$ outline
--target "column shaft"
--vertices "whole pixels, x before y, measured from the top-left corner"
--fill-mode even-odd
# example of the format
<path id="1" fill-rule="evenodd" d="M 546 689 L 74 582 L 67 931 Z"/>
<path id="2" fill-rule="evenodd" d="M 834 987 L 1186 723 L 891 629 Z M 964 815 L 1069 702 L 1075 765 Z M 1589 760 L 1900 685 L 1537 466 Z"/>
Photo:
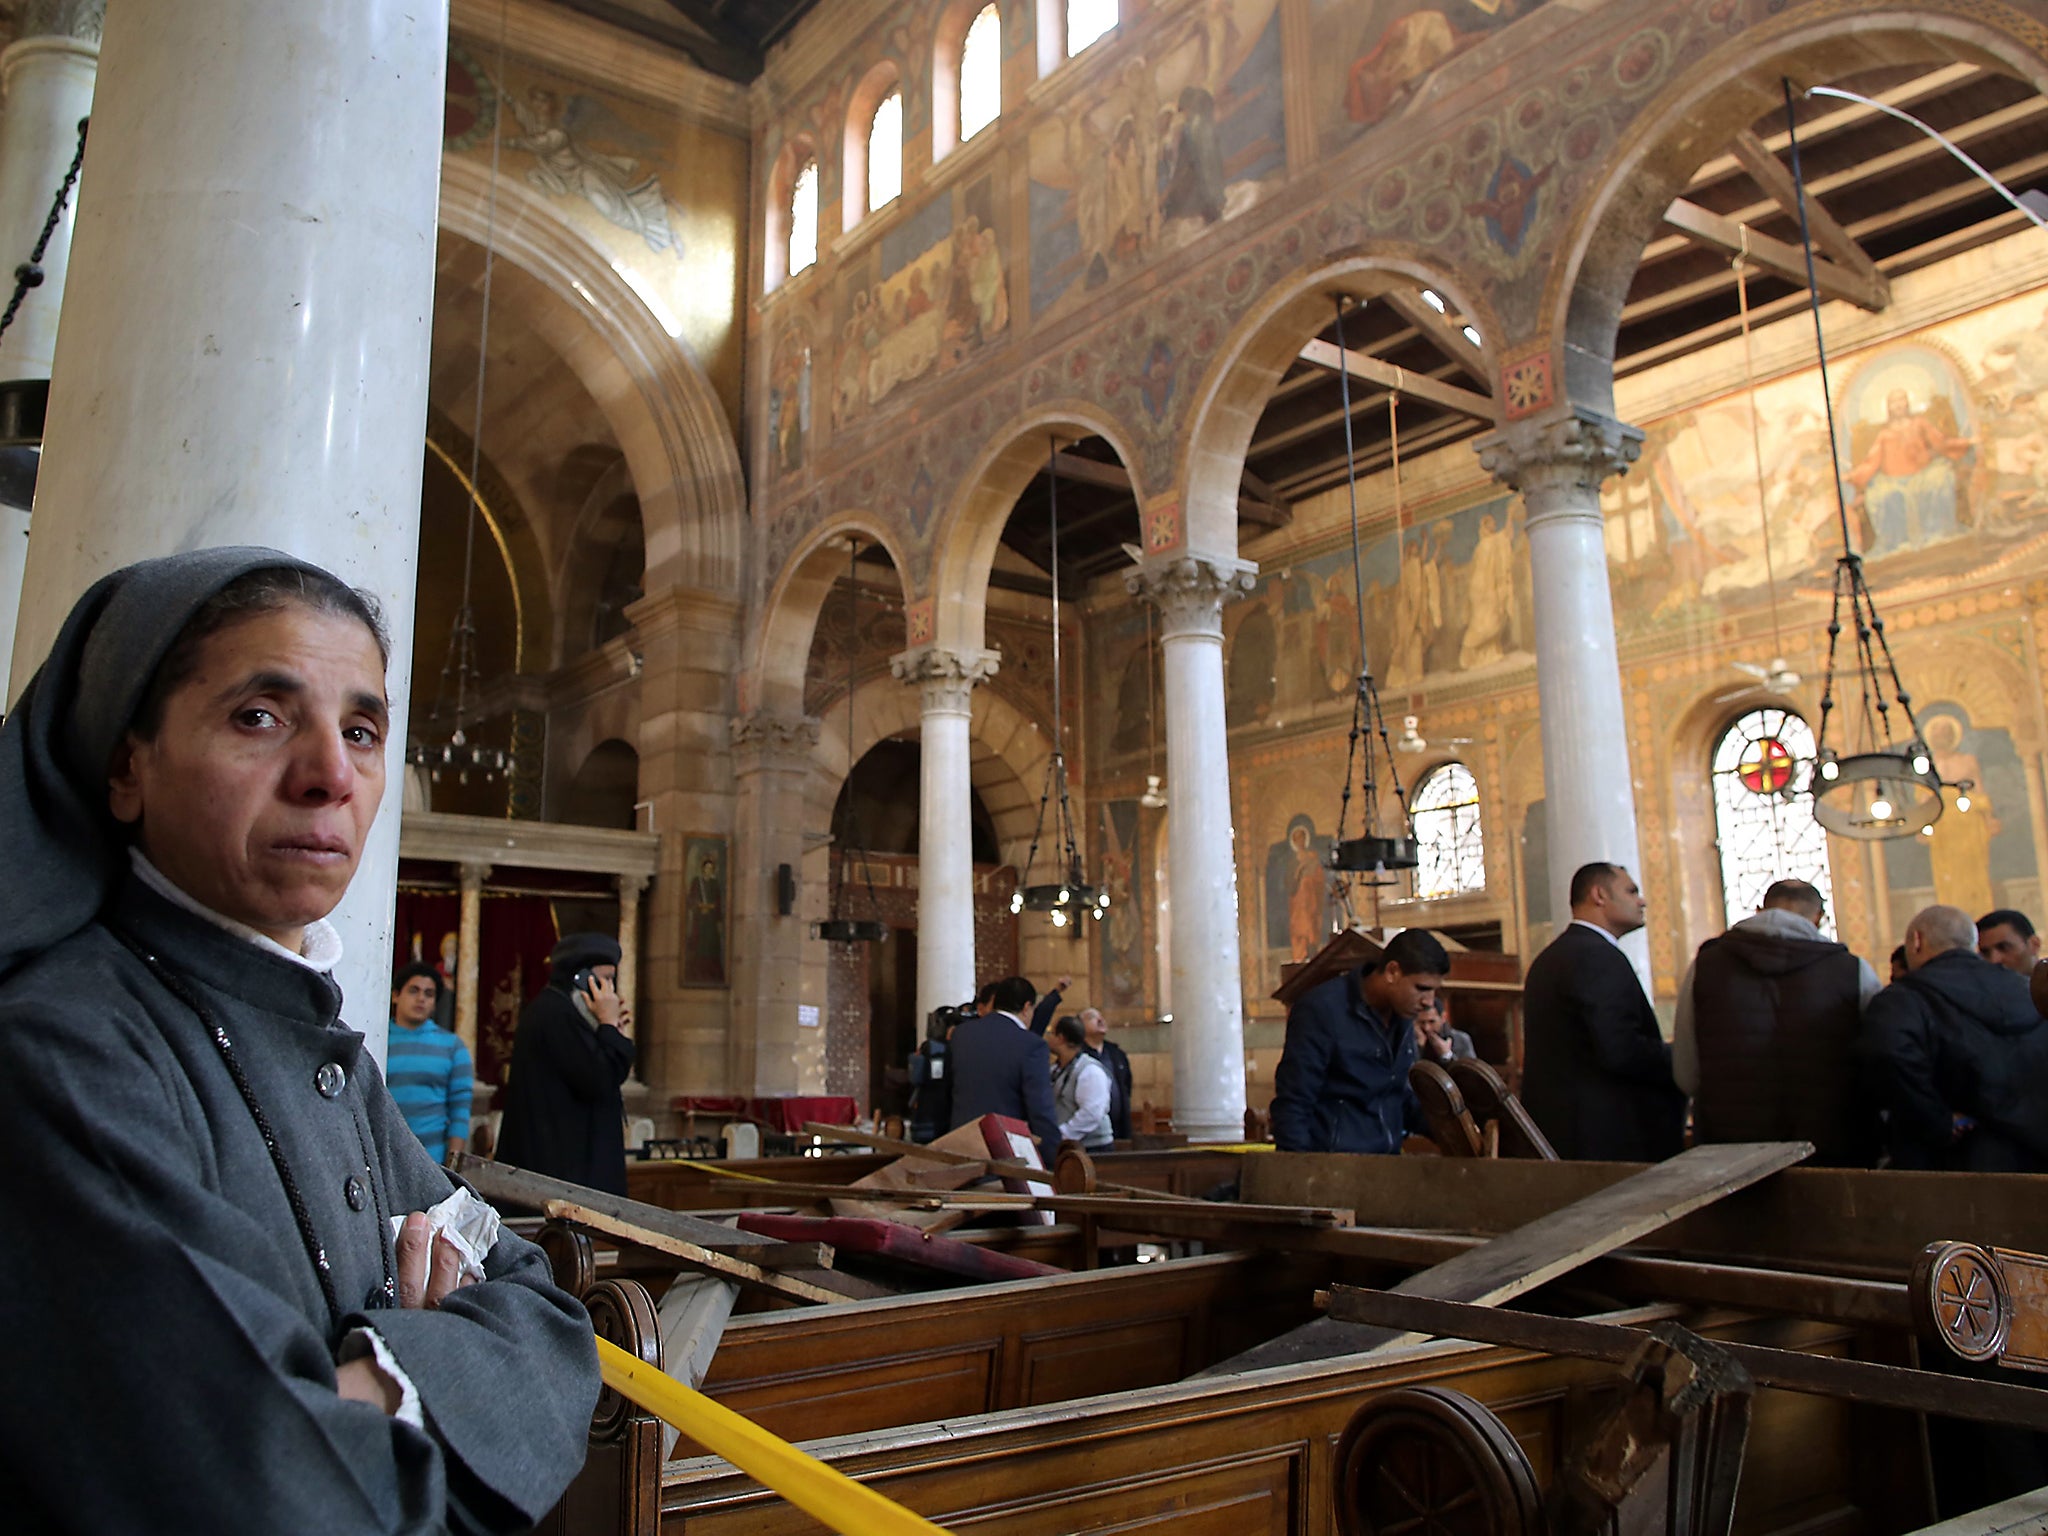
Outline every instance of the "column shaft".
<path id="1" fill-rule="evenodd" d="M 490 872 L 490 865 L 465 863 L 459 867 L 459 914 L 455 1020 L 457 1034 L 475 1062 L 479 1060 L 478 1027 L 479 1011 L 481 890 Z"/>
<path id="2" fill-rule="evenodd" d="M 382 1057 L 411 650 L 448 29 L 448 0 L 394 7 L 355 0 L 192 0 L 182 5 L 117 4 L 104 32 L 97 101 L 70 268 L 12 675 L 26 680 L 47 649 L 69 605 L 97 576 L 141 558 L 210 545 L 269 544 L 328 567 L 381 600 L 391 627 L 389 792 L 350 893 L 333 917 L 344 938 L 344 1016 Z"/>
<path id="3" fill-rule="evenodd" d="M 1126 573 L 1127 587 L 1160 606 L 1168 776 L 1172 801 L 1169 817 L 1169 875 L 1173 922 L 1170 991 L 1173 1002 L 1174 1128 L 1201 1142 L 1242 1139 L 1245 1107 L 1242 980 L 1240 964 L 1239 910 L 1225 725 L 1221 614 L 1223 604 L 1251 590 L 1255 568 L 1245 561 L 1179 556 Z"/>
<path id="4" fill-rule="evenodd" d="M 970 1000 L 975 989 L 971 750 L 971 696 L 974 685 L 994 674 L 998 660 L 993 652 L 965 653 L 926 646 L 891 659 L 896 677 L 921 688 L 921 779 L 920 788 L 917 1004 L 920 1030 L 933 1009 Z"/>
<path id="5" fill-rule="evenodd" d="M 733 1008 L 725 1092 L 753 1095 L 797 1091 L 798 1008 L 801 995 L 806 925 L 800 913 L 781 914 L 777 889 L 779 865 L 802 870 L 807 809 L 805 791 L 820 730 L 816 719 L 761 712 L 731 721 L 737 806 L 731 905 Z"/>
<path id="6" fill-rule="evenodd" d="M 616 879 L 620 906 L 618 940 L 622 955 L 618 967 L 618 990 L 628 1010 L 633 1010 L 638 994 L 640 917 L 641 894 L 647 883 L 644 877 L 620 875 Z"/>
<path id="7" fill-rule="evenodd" d="M 1490 471 L 1522 493 L 1526 504 L 1549 855 L 1548 874 L 1556 925 L 1569 921 L 1568 884 L 1575 869 L 1595 860 L 1621 864 L 1642 878 L 1623 697 L 1599 495 L 1602 481 L 1630 464 L 1640 449 L 1641 433 L 1612 420 L 1575 414 L 1558 420 L 1518 425 L 1481 442 L 1482 461 Z M 1622 940 L 1648 991 L 1651 983 L 1646 935 L 1640 931 Z"/>

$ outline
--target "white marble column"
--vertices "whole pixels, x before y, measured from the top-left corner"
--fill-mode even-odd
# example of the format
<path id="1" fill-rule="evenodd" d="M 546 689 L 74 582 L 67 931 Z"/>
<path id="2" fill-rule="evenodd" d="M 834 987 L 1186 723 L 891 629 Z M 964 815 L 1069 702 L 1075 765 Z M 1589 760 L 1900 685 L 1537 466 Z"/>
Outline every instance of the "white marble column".
<path id="1" fill-rule="evenodd" d="M 932 1009 L 969 1000 L 975 992 L 974 892 L 973 885 L 971 748 L 970 739 L 972 689 L 995 674 L 1000 660 L 994 651 L 965 652 L 927 645 L 892 657 L 894 676 L 921 689 L 921 782 L 920 786 L 917 1003 L 919 1038 Z"/>
<path id="2" fill-rule="evenodd" d="M 1574 870 L 1595 860 L 1621 864 L 1642 878 L 1625 714 L 1600 501 L 1601 483 L 1626 469 L 1640 453 L 1641 432 L 1625 424 L 1586 412 L 1514 424 L 1478 444 L 1484 468 L 1524 496 L 1534 620 L 1552 907 L 1558 929 L 1569 920 L 1568 886 Z M 1652 986 L 1646 934 L 1640 930 L 1622 941 L 1647 990 Z M 1652 912 L 1652 922 L 1672 918 Z"/>
<path id="3" fill-rule="evenodd" d="M 391 626 L 389 791 L 350 894 L 334 915 L 344 940 L 344 1016 L 381 1058 L 385 1036 L 427 391 L 448 16 L 447 0 L 391 5 L 352 0 L 183 0 L 182 4 L 116 3 L 105 29 L 88 165 L 81 190 L 12 675 L 27 679 L 77 595 L 102 573 L 147 556 L 220 544 L 267 543 L 328 567 L 381 599 Z"/>
<path id="4" fill-rule="evenodd" d="M 0 115 L 0 286 L 10 292 L 15 267 L 29 259 L 77 150 L 78 125 L 91 111 L 106 0 L 28 0 L 20 9 L 18 39 L 0 54 L 0 93 L 4 93 L 4 115 Z M 43 281 L 28 293 L 0 343 L 0 381 L 48 380 L 68 266 L 76 203 L 75 189 L 72 202 L 54 229 L 39 264 Z M 29 507 L 0 495 L 0 675 L 8 669 L 27 550 Z"/>
<path id="5" fill-rule="evenodd" d="M 786 863 L 800 878 L 805 844 L 806 792 L 820 735 L 817 719 L 762 711 L 730 721 L 736 796 L 736 835 L 729 888 L 733 1009 L 725 1092 L 744 1095 L 790 1093 L 797 1091 L 798 1012 L 807 926 L 800 912 L 779 913 L 777 867 Z"/>
<path id="6" fill-rule="evenodd" d="M 641 895 L 648 883 L 644 875 L 620 875 L 615 877 L 620 907 L 618 938 L 621 956 L 617 969 L 617 988 L 625 1005 L 631 1012 L 638 997 L 640 920 Z"/>
<path id="7" fill-rule="evenodd" d="M 465 862 L 459 866 L 459 911 L 455 1018 L 456 1032 L 474 1062 L 479 1062 L 480 972 L 480 929 L 482 888 L 491 871 L 489 863 Z"/>
<path id="8" fill-rule="evenodd" d="M 1124 575 L 1127 589 L 1159 607 L 1169 783 L 1173 799 L 1169 828 L 1169 872 L 1174 928 L 1171 962 L 1174 1128 L 1197 1141 L 1239 1141 L 1244 1136 L 1245 1089 L 1238 897 L 1226 738 L 1221 616 L 1223 605 L 1250 592 L 1257 568 L 1245 561 L 1187 554 L 1148 561 Z"/>

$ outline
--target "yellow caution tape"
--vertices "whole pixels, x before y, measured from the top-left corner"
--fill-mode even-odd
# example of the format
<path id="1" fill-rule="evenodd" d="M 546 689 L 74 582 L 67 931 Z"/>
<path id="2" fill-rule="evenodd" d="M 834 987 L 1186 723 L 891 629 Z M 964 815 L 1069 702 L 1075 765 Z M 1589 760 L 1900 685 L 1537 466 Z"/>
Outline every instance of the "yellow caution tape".
<path id="1" fill-rule="evenodd" d="M 742 1172 L 721 1164 L 717 1168 L 715 1177 L 722 1179 L 726 1178 L 766 1183 L 775 1183 L 779 1181 L 769 1176 Z"/>
<path id="2" fill-rule="evenodd" d="M 603 1381 L 609 1386 L 844 1536 L 949 1536 L 941 1528 L 771 1434 L 739 1414 L 644 1363 L 603 1338 L 596 1340 Z"/>

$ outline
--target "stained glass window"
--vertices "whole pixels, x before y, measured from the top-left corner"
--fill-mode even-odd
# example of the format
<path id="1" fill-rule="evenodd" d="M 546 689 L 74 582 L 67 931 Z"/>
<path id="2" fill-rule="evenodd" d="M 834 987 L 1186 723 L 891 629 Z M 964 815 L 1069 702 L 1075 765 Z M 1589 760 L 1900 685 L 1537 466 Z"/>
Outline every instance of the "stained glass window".
<path id="1" fill-rule="evenodd" d="M 1483 891 L 1486 884 L 1485 856 L 1476 781 L 1466 765 L 1452 761 L 1433 770 L 1418 783 L 1410 806 L 1419 847 L 1419 863 L 1414 876 L 1414 895 L 1420 899 L 1436 899 Z"/>
<path id="2" fill-rule="evenodd" d="M 814 158 L 801 165 L 793 180 L 789 240 L 788 273 L 793 276 L 814 264 L 817 257 L 818 213 L 818 166 Z"/>
<path id="3" fill-rule="evenodd" d="M 868 149 L 868 205 L 871 212 L 895 200 L 901 191 L 903 166 L 902 115 L 902 93 L 892 91 L 877 107 L 871 125 Z"/>
<path id="4" fill-rule="evenodd" d="M 960 138 L 963 143 L 998 118 L 1001 108 L 1001 57 L 1000 18 L 996 4 L 990 3 L 978 13 L 966 32 L 959 70 Z"/>
<path id="5" fill-rule="evenodd" d="M 1119 18 L 1117 0 L 1067 0 L 1067 49 L 1069 58 L 1075 56 L 1116 26 Z"/>
<path id="6" fill-rule="evenodd" d="M 1832 894 L 1825 833 L 1813 817 L 1811 798 L 1802 791 L 1815 747 L 1811 731 L 1802 717 L 1779 708 L 1749 711 L 1730 725 L 1714 748 L 1712 778 L 1726 921 L 1732 924 L 1757 912 L 1767 888 L 1778 879 L 1801 879 L 1814 885 L 1829 902 L 1822 930 L 1832 932 Z"/>

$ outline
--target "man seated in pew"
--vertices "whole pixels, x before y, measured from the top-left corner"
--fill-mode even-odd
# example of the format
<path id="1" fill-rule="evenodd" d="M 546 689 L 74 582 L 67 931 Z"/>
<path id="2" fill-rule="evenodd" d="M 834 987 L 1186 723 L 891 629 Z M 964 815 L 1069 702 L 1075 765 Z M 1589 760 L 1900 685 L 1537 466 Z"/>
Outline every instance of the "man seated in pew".
<path id="1" fill-rule="evenodd" d="M 1875 1118 L 1857 1087 L 1852 1059 L 1863 1009 L 1880 989 L 1874 969 L 1842 944 L 1821 937 L 1824 901 L 1820 890 L 1804 880 L 1782 879 L 1767 888 L 1759 911 L 1702 945 L 1679 987 L 1673 1042 L 1673 1077 L 1693 1099 L 1695 1140 L 1701 1144 L 1803 1139 L 1815 1144 L 1814 1165 L 1867 1168 L 1875 1155 Z"/>
<path id="2" fill-rule="evenodd" d="M 14 1250 L 0 1335 L 0 1454 L 15 1531 L 323 1533 L 526 1530 L 547 1512 L 582 1463 L 600 1382 L 588 1315 L 551 1283 L 548 1261 L 443 1171 L 406 1126 L 360 1034 L 340 1022 L 339 934 L 327 920 L 352 879 L 385 788 L 388 642 L 372 602 L 328 573 L 268 549 L 201 550 L 124 568 L 82 596 L 0 734 L 0 863 L 32 898 L 0 903 L 0 1217 Z"/>
<path id="3" fill-rule="evenodd" d="M 1673 1079 L 1671 1052 L 1636 970 L 1621 949 L 1620 938 L 1644 926 L 1645 903 L 1636 880 L 1620 865 L 1595 861 L 1576 870 L 1568 888 L 1572 922 L 1531 962 L 1524 984 L 1525 1069 L 1520 1098 L 1561 1158 L 1637 1162 L 1661 1161 L 1681 1150 L 1686 1098 Z"/>
<path id="4" fill-rule="evenodd" d="M 2048 1022 L 2034 1009 L 2027 980 L 1978 956 L 1976 926 L 1961 909 L 1936 904 L 1915 915 L 1905 934 L 1909 976 L 1881 992 L 1864 1012 L 1858 1050 L 1875 1104 L 1884 1114 L 1886 1150 L 1893 1168 L 1982 1172 L 2048 1172 Z"/>
<path id="5" fill-rule="evenodd" d="M 1476 1049 L 1469 1034 L 1451 1026 L 1448 999 L 1441 987 L 1418 1011 L 1414 1023 L 1419 1058 L 1445 1064 L 1451 1061 L 1476 1059 Z"/>
<path id="6" fill-rule="evenodd" d="M 1036 998 L 1036 988 L 1025 978 L 1014 975 L 994 984 L 989 1012 L 957 1023 L 950 1039 L 949 1056 L 953 1082 L 950 1130 L 976 1121 L 990 1113 L 1027 1123 L 1048 1169 L 1057 1158 L 1060 1138 L 1051 1082 L 1051 1056 L 1045 1040 L 1029 1031 L 1026 1021 Z"/>
<path id="7" fill-rule="evenodd" d="M 1407 1132 L 1423 1132 L 1423 1117 L 1407 1077 L 1417 1058 L 1416 1016 L 1433 1000 L 1449 970 L 1449 959 L 1441 944 L 1424 929 L 1407 929 L 1393 936 L 1377 960 L 1324 982 L 1298 998 L 1289 1012 L 1282 1058 L 1277 1068 L 1270 1126 L 1278 1150 L 1397 1154 Z"/>
<path id="8" fill-rule="evenodd" d="M 1086 1151 L 1107 1151 L 1114 1141 L 1110 1112 L 1114 1090 L 1106 1066 L 1086 1049 L 1086 1030 L 1077 1016 L 1067 1014 L 1058 1019 L 1046 1036 L 1053 1059 L 1052 1084 L 1061 1141 L 1077 1143 Z"/>

